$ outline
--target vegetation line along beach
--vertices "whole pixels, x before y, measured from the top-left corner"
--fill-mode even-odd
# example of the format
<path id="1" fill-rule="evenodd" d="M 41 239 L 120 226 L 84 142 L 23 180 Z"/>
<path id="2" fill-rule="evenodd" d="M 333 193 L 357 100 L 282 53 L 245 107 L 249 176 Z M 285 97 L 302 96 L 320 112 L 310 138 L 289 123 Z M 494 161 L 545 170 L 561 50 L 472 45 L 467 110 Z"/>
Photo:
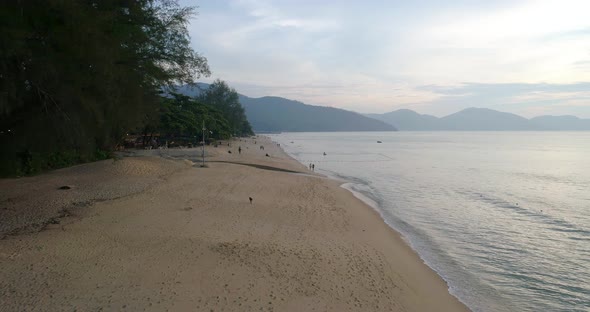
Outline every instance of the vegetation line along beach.
<path id="1" fill-rule="evenodd" d="M 0 87 L 0 176 L 10 177 L 28 175 L 81 163 L 109 158 L 114 150 L 137 147 L 144 148 L 191 146 L 220 139 L 254 134 L 239 102 L 237 92 L 224 81 L 217 79 L 207 89 L 197 89 L 196 80 L 211 74 L 207 59 L 192 48 L 187 28 L 189 22 L 197 13 L 195 7 L 183 7 L 176 1 L 147 0 L 127 2 L 97 1 L 47 1 L 41 9 L 35 2 L 9 1 L 1 6 L 2 36 Z M 190 97 L 177 93 L 179 86 L 194 88 L 200 92 L 197 96 Z"/>

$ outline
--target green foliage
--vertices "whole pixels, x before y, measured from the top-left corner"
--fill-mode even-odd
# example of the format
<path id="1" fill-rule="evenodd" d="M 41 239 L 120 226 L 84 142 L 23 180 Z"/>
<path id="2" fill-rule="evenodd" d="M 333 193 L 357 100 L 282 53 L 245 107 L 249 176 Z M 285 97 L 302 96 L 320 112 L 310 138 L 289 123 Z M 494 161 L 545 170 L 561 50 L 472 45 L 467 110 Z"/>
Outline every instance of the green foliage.
<path id="1" fill-rule="evenodd" d="M 161 136 L 170 137 L 197 137 L 200 142 L 203 132 L 202 128 L 203 122 L 206 127 L 206 138 L 213 139 L 226 139 L 230 137 L 232 132 L 228 122 L 222 112 L 212 107 L 203 104 L 187 96 L 175 93 L 172 93 L 170 98 L 162 98 L 162 107 L 160 113 L 160 123 L 156 127 L 159 131 Z"/>
<path id="2" fill-rule="evenodd" d="M 128 131 L 145 125 L 159 110 L 161 87 L 182 83 L 192 83 L 194 78 L 210 74 L 206 59 L 192 50 L 186 26 L 194 12 L 193 8 L 182 7 L 172 0 L 144 0 L 130 1 L 108 0 L 42 0 L 7 0 L 2 2 L 0 12 L 0 117 L 0 176 L 58 167 L 64 164 L 95 159 L 96 150 L 110 150 Z M 68 156 L 62 151 L 73 151 Z"/>
<path id="3" fill-rule="evenodd" d="M 244 109 L 240 103 L 238 94 L 236 90 L 228 86 L 226 82 L 217 79 L 214 83 L 197 98 L 199 101 L 222 112 L 229 124 L 232 134 L 236 136 L 249 136 L 254 134 L 249 123 L 246 117 Z"/>

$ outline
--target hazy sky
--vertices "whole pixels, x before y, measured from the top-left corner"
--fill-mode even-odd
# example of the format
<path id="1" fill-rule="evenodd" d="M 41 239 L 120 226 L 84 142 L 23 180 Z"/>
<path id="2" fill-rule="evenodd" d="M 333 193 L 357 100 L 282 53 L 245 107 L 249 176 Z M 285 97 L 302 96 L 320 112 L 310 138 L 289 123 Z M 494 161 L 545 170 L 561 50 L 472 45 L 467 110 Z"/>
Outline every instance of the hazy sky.
<path id="1" fill-rule="evenodd" d="M 254 97 L 276 95 L 311 104 L 338 107 L 365 113 L 379 113 L 405 108 L 440 116 L 468 107 L 485 107 L 519 114 L 529 117 L 546 114 L 571 114 L 590 119 L 590 0 L 526 1 L 470 1 L 466 0 L 395 1 L 277 0 L 195 1 L 183 0 L 182 4 L 197 5 L 199 14 L 189 26 L 194 48 L 208 58 L 213 74 L 206 82 L 221 77 L 243 94 Z"/>

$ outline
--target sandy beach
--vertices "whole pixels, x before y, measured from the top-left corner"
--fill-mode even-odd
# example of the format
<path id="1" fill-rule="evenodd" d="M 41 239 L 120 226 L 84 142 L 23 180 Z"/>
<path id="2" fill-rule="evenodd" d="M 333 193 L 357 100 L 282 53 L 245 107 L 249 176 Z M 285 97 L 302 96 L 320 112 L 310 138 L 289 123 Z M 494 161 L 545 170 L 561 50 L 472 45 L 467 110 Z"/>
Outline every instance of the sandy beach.
<path id="1" fill-rule="evenodd" d="M 341 183 L 318 175 L 289 157 L 266 137 L 234 140 L 216 148 L 208 148 L 207 168 L 200 168 L 196 162 L 200 154 L 199 149 L 142 151 L 139 155 L 67 168 L 34 177 L 0 180 L 0 311 L 6 311 L 394 311 L 468 311 L 466 307 L 449 294 L 447 284 L 408 247 L 397 233 L 387 226 L 374 210 L 340 187 Z"/>

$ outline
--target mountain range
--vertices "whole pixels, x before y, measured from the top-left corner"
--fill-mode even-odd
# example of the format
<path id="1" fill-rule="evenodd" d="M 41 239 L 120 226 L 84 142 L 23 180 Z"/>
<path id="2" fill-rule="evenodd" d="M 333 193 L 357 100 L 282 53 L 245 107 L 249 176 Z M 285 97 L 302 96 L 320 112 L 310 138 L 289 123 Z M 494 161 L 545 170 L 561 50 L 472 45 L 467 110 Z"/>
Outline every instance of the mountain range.
<path id="1" fill-rule="evenodd" d="M 502 112 L 485 108 L 468 108 L 444 117 L 437 117 L 425 114 L 420 114 L 408 109 L 402 109 L 382 114 L 363 114 L 336 108 L 310 105 L 280 97 L 270 96 L 255 98 L 239 94 L 239 101 L 245 109 L 246 115 L 252 127 L 255 132 L 319 132 L 342 131 L 491 131 L 590 131 L 590 119 L 583 119 L 573 116 L 541 116 L 529 119 L 510 113 Z M 177 92 L 190 96 L 196 96 L 210 85 L 198 82 L 197 87 L 179 86 Z"/>
<path id="2" fill-rule="evenodd" d="M 380 120 L 396 126 L 400 131 L 550 131 L 590 131 L 590 119 L 583 119 L 573 116 L 541 116 L 529 119 L 510 113 L 502 112 L 485 108 L 468 108 L 441 118 L 430 115 L 419 114 L 411 110 L 406 109 L 402 109 L 387 113 L 381 114 L 367 114 L 366 116 Z"/>
<path id="3" fill-rule="evenodd" d="M 239 94 L 239 100 L 254 131 L 258 133 L 267 132 L 314 132 L 363 131 L 397 131 L 394 125 L 354 112 L 336 108 L 310 105 L 279 97 L 269 96 L 254 98 Z M 177 88 L 177 92 L 193 97 L 198 95 L 201 91 L 207 88 L 209 84 L 198 83 L 197 87 L 181 86 Z"/>
<path id="4" fill-rule="evenodd" d="M 379 120 L 367 117 L 357 113 L 337 108 L 308 105 L 300 102 L 278 97 L 270 97 L 252 98 L 241 95 L 240 102 L 244 107 L 247 117 L 256 132 L 320 132 L 343 131 L 396 131 L 395 126 Z"/>

